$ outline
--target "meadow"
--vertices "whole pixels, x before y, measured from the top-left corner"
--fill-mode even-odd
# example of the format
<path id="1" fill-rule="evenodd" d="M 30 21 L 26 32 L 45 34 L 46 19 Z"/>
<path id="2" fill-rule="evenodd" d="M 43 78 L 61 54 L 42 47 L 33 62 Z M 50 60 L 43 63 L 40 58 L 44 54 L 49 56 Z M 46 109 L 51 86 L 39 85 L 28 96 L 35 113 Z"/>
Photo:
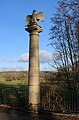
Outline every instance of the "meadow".
<path id="1" fill-rule="evenodd" d="M 17 72 L 18 71 L 14 71 L 10 72 L 0 72 L 0 84 L 13 85 L 23 84 L 27 84 L 28 80 L 28 77 L 27 72 L 23 71 Z"/>

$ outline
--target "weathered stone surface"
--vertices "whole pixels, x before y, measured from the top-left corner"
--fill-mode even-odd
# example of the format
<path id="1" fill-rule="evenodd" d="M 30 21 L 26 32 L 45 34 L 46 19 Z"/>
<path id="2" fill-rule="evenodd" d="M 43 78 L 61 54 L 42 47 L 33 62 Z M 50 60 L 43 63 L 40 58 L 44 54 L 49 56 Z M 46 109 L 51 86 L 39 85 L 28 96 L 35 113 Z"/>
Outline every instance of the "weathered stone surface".
<path id="1" fill-rule="evenodd" d="M 38 110 L 40 107 L 40 86 L 39 73 L 40 69 L 39 64 L 39 43 L 38 41 L 39 33 L 43 31 L 42 30 L 41 25 L 40 27 L 37 23 L 37 18 L 35 17 L 38 16 L 34 12 L 31 16 L 27 16 L 26 19 L 26 24 L 27 28 L 24 29 L 29 32 L 30 39 L 29 46 L 29 68 L 28 83 L 28 87 L 29 85 L 28 89 L 29 97 L 28 96 L 29 100 L 29 109 L 32 111 L 38 111 Z M 43 20 L 43 16 L 40 16 L 44 14 L 43 13 L 39 13 L 39 18 L 39 20 Z"/>

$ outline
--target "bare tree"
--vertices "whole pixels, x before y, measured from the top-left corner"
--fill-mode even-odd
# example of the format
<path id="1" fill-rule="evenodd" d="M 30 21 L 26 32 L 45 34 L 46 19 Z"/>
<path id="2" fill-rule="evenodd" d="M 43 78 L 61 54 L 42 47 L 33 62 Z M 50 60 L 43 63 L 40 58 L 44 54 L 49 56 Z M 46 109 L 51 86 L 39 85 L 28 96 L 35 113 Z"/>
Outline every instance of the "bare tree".
<path id="1" fill-rule="evenodd" d="M 57 55 L 53 56 L 52 65 L 54 67 L 59 71 L 62 71 L 63 74 L 62 75 L 64 76 L 63 80 L 67 80 L 65 81 L 69 84 L 70 81 L 70 84 L 72 80 L 73 85 L 77 85 L 78 81 L 79 73 L 78 68 L 79 70 L 79 25 L 78 27 L 79 23 L 79 0 L 60 0 L 62 1 L 58 2 L 58 7 L 56 9 L 56 13 L 51 19 L 53 26 L 52 24 L 50 35 L 51 33 L 51 40 L 50 44 L 54 49 L 56 53 L 56 54 Z"/>

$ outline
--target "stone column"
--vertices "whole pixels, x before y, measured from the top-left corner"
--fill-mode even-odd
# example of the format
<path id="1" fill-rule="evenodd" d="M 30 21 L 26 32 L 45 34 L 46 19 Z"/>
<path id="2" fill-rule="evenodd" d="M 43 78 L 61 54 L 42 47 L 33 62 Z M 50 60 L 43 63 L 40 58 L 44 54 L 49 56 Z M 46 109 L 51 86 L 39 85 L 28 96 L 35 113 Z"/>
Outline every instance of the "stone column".
<path id="1" fill-rule="evenodd" d="M 35 24 L 31 25 L 27 28 L 25 30 L 29 32 L 30 39 L 29 48 L 29 66 L 28 81 L 28 97 L 29 101 L 28 99 L 29 105 L 29 110 L 33 111 L 38 112 L 38 111 L 40 107 L 40 86 L 39 73 L 40 69 L 39 64 L 39 42 L 38 44 L 39 33 L 43 31 L 42 30 L 40 26 L 36 24 L 34 25 Z"/>

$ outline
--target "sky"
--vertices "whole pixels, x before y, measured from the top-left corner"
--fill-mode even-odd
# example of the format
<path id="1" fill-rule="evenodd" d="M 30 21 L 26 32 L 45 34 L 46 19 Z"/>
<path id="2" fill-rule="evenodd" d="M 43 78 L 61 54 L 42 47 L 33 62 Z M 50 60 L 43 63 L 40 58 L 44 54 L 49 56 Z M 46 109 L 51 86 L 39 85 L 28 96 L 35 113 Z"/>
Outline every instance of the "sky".
<path id="1" fill-rule="evenodd" d="M 44 31 L 39 34 L 39 46 L 40 64 L 40 70 L 45 70 L 49 67 L 48 63 L 50 60 L 52 56 L 52 48 L 49 46 L 46 45 L 51 41 L 49 41 L 50 37 L 49 32 L 50 34 L 50 29 L 52 25 L 50 18 L 54 15 L 56 11 L 55 9 L 57 6 L 57 1 L 59 0 L 0 0 L 0 71 L 9 70 L 28 70 L 28 65 L 29 47 L 29 33 L 25 31 L 25 20 L 27 15 L 31 15 L 33 10 L 36 10 L 38 14 L 38 12 L 43 12 L 44 14 L 44 22 L 39 21 L 38 23 L 42 28 L 43 30 Z"/>

